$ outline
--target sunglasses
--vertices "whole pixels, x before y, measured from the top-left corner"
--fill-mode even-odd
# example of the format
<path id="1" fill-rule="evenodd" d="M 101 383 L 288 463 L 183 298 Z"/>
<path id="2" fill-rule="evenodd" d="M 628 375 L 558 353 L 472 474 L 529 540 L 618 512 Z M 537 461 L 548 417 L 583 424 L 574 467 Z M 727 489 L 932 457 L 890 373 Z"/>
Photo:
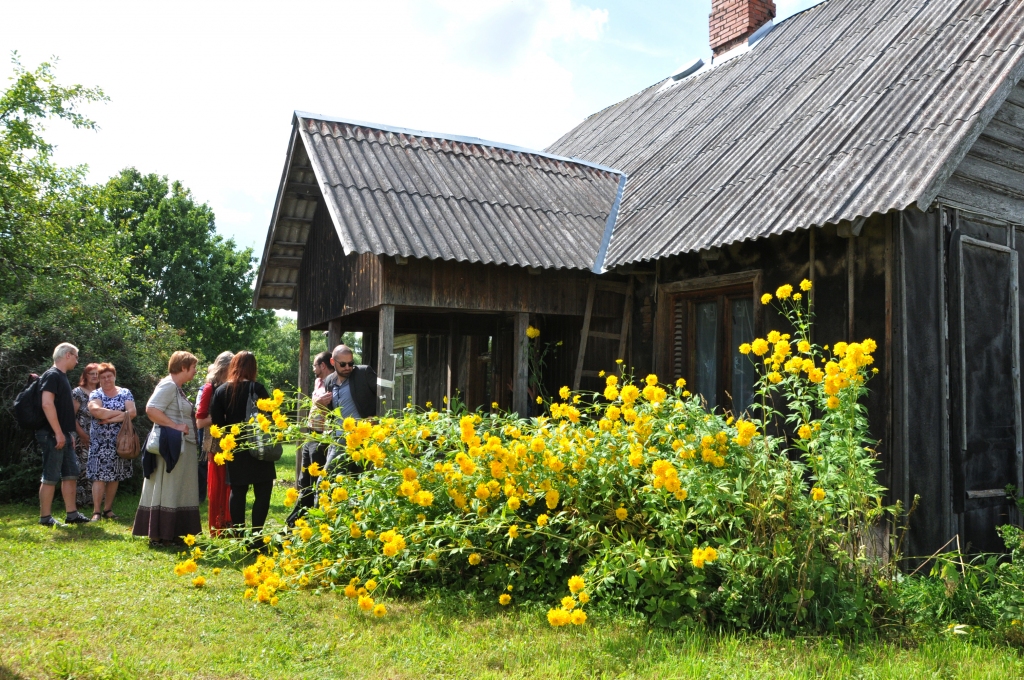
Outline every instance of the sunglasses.
<path id="1" fill-rule="evenodd" d="M 350 361 L 352 362 L 335 362 L 335 366 L 339 368 L 348 367 L 354 367 L 355 365 L 354 361 Z"/>

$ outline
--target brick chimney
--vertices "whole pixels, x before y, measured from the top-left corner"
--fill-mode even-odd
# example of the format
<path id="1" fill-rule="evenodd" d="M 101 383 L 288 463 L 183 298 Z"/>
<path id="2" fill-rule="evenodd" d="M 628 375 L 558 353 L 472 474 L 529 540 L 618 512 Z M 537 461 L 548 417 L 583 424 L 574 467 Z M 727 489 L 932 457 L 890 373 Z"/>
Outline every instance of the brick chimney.
<path id="1" fill-rule="evenodd" d="M 776 7 L 773 0 L 712 0 L 712 10 L 710 16 L 710 45 L 716 57 L 747 40 L 752 34 L 775 17 Z"/>

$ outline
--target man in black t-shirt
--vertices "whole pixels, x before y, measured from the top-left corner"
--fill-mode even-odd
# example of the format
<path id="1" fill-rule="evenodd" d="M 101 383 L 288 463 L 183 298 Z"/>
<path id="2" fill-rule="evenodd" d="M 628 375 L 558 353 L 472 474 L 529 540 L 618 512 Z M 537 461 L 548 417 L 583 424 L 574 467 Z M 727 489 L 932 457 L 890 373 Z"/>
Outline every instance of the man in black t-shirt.
<path id="1" fill-rule="evenodd" d="M 80 470 L 74 449 L 75 413 L 71 387 L 66 373 L 78 364 L 78 348 L 68 343 L 62 343 L 53 350 L 54 365 L 39 378 L 43 410 L 48 426 L 36 431 L 35 435 L 42 454 L 43 471 L 39 493 L 40 501 L 40 525 L 53 527 L 62 524 L 52 517 L 51 508 L 56 486 L 60 482 L 67 513 L 66 522 L 71 523 L 89 522 L 88 518 L 77 511 L 76 502 L 76 488 Z"/>

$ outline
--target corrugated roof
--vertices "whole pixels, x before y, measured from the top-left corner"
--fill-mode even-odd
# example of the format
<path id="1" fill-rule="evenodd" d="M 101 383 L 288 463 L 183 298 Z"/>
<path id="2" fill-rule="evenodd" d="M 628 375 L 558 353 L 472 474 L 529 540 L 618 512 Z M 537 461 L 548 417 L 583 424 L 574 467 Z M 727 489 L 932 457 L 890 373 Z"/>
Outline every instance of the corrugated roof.
<path id="1" fill-rule="evenodd" d="M 297 276 L 317 198 L 322 195 L 346 254 L 358 253 L 549 268 L 591 269 L 606 246 L 624 177 L 619 171 L 589 162 L 474 138 L 425 132 L 296 112 L 293 122 L 293 135 L 254 295 L 256 306 L 294 309 Z"/>
<path id="2" fill-rule="evenodd" d="M 550 268 L 591 269 L 617 193 L 619 173 L 584 163 L 490 143 L 391 130 L 354 123 L 303 117 L 298 115 L 299 130 L 346 252 L 351 252 Z"/>
<path id="3" fill-rule="evenodd" d="M 828 0 L 779 24 L 752 49 L 666 88 L 661 82 L 590 117 L 551 146 L 549 151 L 619 168 L 629 175 L 609 247 L 606 268 L 903 208 L 915 203 L 930 203 L 1021 74 L 1024 33 L 1024 0 Z"/>

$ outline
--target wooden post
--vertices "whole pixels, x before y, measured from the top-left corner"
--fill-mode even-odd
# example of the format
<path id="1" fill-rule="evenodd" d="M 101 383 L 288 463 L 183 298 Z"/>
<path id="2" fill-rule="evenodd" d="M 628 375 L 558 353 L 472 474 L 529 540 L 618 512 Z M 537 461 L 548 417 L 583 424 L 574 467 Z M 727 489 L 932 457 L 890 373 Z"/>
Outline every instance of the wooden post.
<path id="1" fill-rule="evenodd" d="M 378 415 L 382 416 L 393 408 L 393 391 L 395 375 L 395 359 L 392 355 L 394 350 L 394 305 L 381 305 L 379 314 L 378 335 L 378 350 L 377 354 L 378 364 L 377 374 L 378 378 L 377 392 L 378 396 Z"/>
<path id="2" fill-rule="evenodd" d="M 377 366 L 376 352 L 377 348 L 377 333 L 373 331 L 363 331 L 361 345 L 361 357 L 360 355 L 361 364 L 371 366 Z"/>
<path id="3" fill-rule="evenodd" d="M 584 317 L 576 366 L 574 371 L 573 390 L 578 390 L 580 385 L 589 335 L 592 310 L 595 294 L 597 277 L 591 279 L 589 284 Z"/>
<path id="4" fill-rule="evenodd" d="M 524 418 L 529 417 L 529 398 L 528 389 L 529 377 L 528 373 L 529 369 L 528 353 L 529 349 L 529 339 L 526 334 L 529 323 L 529 314 L 524 312 L 515 313 L 514 339 L 513 344 L 514 351 L 513 360 L 513 410 Z"/>
<path id="5" fill-rule="evenodd" d="M 305 421 L 306 410 L 301 400 L 310 395 L 310 331 L 303 328 L 300 332 L 300 339 L 298 367 L 299 406 L 296 417 L 301 424 Z M 296 488 L 298 488 L 302 465 L 301 460 L 301 452 L 297 448 L 295 465 L 296 479 Z"/>
<path id="6" fill-rule="evenodd" d="M 341 343 L 342 331 L 341 319 L 336 319 L 329 322 L 328 331 L 328 351 L 333 353 L 334 349 Z"/>
<path id="7" fill-rule="evenodd" d="M 446 385 L 445 390 L 446 402 L 445 406 L 446 410 L 450 410 L 453 396 L 453 389 L 455 358 L 454 355 L 456 345 L 455 340 L 455 329 L 456 327 L 454 315 L 449 315 L 449 329 L 447 341 L 446 374 Z"/>
<path id="8" fill-rule="evenodd" d="M 847 243 L 847 258 L 848 318 L 848 342 L 855 342 L 854 335 L 854 314 L 855 272 L 855 238 L 852 234 Z"/>

